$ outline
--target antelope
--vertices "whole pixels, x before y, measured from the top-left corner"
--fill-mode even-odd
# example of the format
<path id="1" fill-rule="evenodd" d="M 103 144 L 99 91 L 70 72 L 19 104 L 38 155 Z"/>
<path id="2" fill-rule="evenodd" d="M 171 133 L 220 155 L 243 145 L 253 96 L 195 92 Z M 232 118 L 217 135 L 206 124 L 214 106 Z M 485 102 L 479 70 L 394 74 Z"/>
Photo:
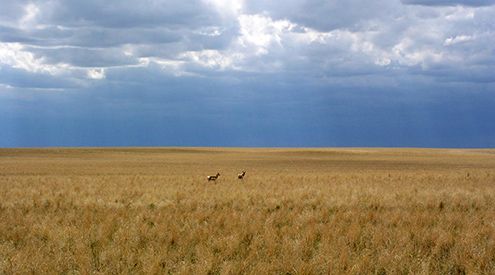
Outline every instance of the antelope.
<path id="1" fill-rule="evenodd" d="M 242 174 L 238 174 L 238 178 L 241 179 L 243 179 L 244 175 L 245 177 L 246 171 L 243 171 Z"/>
<path id="2" fill-rule="evenodd" d="M 216 179 L 220 176 L 220 172 L 219 174 L 218 171 L 216 175 L 207 176 L 208 181 L 213 180 L 213 181 L 218 180 Z"/>

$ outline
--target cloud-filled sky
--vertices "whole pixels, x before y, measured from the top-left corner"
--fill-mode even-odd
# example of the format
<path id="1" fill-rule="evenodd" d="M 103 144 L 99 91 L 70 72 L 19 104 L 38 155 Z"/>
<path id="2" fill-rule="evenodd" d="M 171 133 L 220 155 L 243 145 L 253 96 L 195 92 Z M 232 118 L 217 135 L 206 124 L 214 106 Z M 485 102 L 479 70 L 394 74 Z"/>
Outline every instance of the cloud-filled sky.
<path id="1" fill-rule="evenodd" d="M 495 2 L 491 0 L 272 0 L 194 0 L 186 1 L 164 0 L 119 0 L 107 1 L 19 0 L 0 2 L 0 147 L 135 146 L 332 147 L 495 147 Z"/>

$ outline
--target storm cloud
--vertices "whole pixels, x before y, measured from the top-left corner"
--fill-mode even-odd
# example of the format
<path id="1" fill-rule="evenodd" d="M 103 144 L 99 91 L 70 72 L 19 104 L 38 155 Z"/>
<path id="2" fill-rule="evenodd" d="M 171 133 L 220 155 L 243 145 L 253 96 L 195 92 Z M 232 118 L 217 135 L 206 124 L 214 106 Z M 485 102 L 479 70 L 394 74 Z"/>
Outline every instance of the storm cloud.
<path id="1" fill-rule="evenodd" d="M 434 147 L 493 147 L 495 143 L 495 119 L 488 114 L 495 97 L 495 7 L 493 1 L 478 0 L 473 1 L 382 0 L 373 2 L 359 0 L 315 1 L 245 1 L 199 0 L 182 2 L 172 1 L 104 1 L 21 1 L 0 1 L 0 146 L 307 146 L 411 146 Z"/>

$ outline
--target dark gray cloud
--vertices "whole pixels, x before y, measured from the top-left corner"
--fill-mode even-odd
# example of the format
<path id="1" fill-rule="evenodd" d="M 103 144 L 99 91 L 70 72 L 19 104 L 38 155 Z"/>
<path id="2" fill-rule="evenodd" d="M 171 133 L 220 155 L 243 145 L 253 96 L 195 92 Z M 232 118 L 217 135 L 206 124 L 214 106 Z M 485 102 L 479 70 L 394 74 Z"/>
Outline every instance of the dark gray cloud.
<path id="1" fill-rule="evenodd" d="M 39 41 L 38 40 L 27 35 L 21 31 L 17 28 L 6 26 L 0 26 L 0 40 L 4 43 L 26 43 L 35 44 Z"/>
<path id="2" fill-rule="evenodd" d="M 136 65 L 140 62 L 133 57 L 125 55 L 125 53 L 121 51 L 117 51 L 113 49 L 105 48 L 101 49 L 99 48 L 95 49 L 87 48 L 56 48 L 48 49 L 27 47 L 26 49 L 33 54 L 35 58 L 43 58 L 43 61 L 47 63 L 54 64 L 64 63 L 76 67 L 108 67 L 117 66 Z"/>
<path id="3" fill-rule="evenodd" d="M 435 0 L 400 0 L 405 4 L 417 5 L 432 6 L 452 6 L 459 5 L 475 7 L 486 6 L 490 6 L 495 4 L 494 0 L 455 0 L 451 1 Z"/>
<path id="4" fill-rule="evenodd" d="M 1 1 L 0 4 L 0 21 L 7 22 L 21 18 L 25 13 L 25 7 L 29 2 L 29 0 L 21 0 L 17 1 Z"/>
<path id="5" fill-rule="evenodd" d="M 164 1 L 156 1 L 146 0 L 139 3 L 130 0 L 106 1 L 88 0 L 90 1 L 51 1 L 47 3 L 46 1 L 38 1 L 41 3 L 40 8 L 42 13 L 39 17 L 40 22 L 72 27 L 100 26 L 100 27 L 120 29 L 125 28 L 150 28 L 160 25 L 166 25 L 172 27 L 188 26 L 188 28 L 198 28 L 207 25 L 214 25 L 220 18 L 206 6 L 203 2 L 199 0 L 180 2 L 168 0 Z"/>
<path id="6" fill-rule="evenodd" d="M 257 1 L 247 1 L 246 4 L 248 12 L 255 13 L 267 12 L 273 19 L 288 19 L 296 23 L 321 31 L 330 31 L 343 28 L 355 28 L 361 26 L 364 21 L 383 17 L 389 15 L 397 6 L 394 1 L 387 0 L 370 2 L 365 0 L 333 1 L 318 0 L 304 1 L 299 1 L 295 0 L 289 1 Z"/>
<path id="7" fill-rule="evenodd" d="M 13 68 L 2 66 L 0 69 L 0 83 L 7 85 L 11 87 L 22 88 L 30 88 L 40 90 L 46 89 L 49 90 L 69 89 L 80 88 L 81 84 L 76 79 L 72 77 L 62 76 L 54 76 L 48 73 L 34 73 L 28 72 L 22 69 Z"/>

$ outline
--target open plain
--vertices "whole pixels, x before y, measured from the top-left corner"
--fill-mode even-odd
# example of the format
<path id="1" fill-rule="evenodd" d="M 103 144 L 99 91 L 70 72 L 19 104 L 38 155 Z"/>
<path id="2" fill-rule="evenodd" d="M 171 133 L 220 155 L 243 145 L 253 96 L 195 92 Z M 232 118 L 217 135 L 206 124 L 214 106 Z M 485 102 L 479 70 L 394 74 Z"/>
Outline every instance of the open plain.
<path id="1" fill-rule="evenodd" d="M 305 148 L 301 149 L 267 148 L 42 148 L 24 149 L 0 148 L 0 274 L 491 274 L 495 273 L 495 150 L 476 149 Z M 206 176 L 220 174 L 216 181 L 208 181 Z M 242 181 L 236 176 L 243 171 L 248 172 Z"/>

